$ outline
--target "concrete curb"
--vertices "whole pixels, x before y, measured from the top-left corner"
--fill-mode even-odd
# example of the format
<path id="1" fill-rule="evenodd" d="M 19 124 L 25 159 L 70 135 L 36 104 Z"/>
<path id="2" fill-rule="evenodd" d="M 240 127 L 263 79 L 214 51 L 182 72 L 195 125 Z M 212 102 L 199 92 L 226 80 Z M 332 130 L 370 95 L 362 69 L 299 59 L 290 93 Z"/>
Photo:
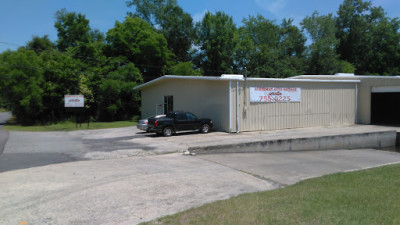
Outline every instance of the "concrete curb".
<path id="1" fill-rule="evenodd" d="M 196 146 L 189 147 L 188 151 L 193 154 L 227 153 L 238 153 L 261 152 L 293 151 L 327 150 L 344 149 L 382 148 L 391 147 L 396 146 L 397 131 L 393 130 L 394 131 L 388 131 L 368 132 L 351 134 L 333 135 L 314 137 L 287 138 L 281 139 L 257 141 L 251 142 L 228 144 L 218 145 Z"/>

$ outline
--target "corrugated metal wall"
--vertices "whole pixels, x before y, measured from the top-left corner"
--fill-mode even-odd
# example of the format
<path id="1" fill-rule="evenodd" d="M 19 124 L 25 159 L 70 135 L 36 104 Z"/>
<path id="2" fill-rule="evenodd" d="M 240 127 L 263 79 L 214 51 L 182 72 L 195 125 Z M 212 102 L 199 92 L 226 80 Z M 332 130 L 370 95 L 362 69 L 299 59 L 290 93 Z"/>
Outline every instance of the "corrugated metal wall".
<path id="1" fill-rule="evenodd" d="M 269 130 L 294 128 L 311 127 L 342 125 L 350 125 L 355 123 L 356 105 L 356 92 L 354 83 L 324 83 L 304 82 L 270 81 L 247 81 L 247 88 L 244 87 L 245 83 L 239 80 L 239 131 L 246 131 Z M 250 103 L 249 98 L 249 87 L 297 87 L 301 88 L 301 102 L 256 103 Z M 231 108 L 232 112 L 231 121 L 231 132 L 237 131 L 236 122 L 236 81 L 231 81 Z"/>
<path id="2" fill-rule="evenodd" d="M 315 79 L 338 80 L 359 80 L 362 82 L 358 84 L 358 106 L 357 123 L 364 124 L 371 124 L 371 91 L 373 87 L 400 86 L 400 77 L 380 76 L 379 77 L 375 76 L 344 76 L 322 75 L 306 75 L 304 76 L 297 77 L 297 79 Z"/>
<path id="3" fill-rule="evenodd" d="M 371 91 L 373 87 L 379 87 L 396 86 L 400 86 L 400 79 L 398 78 L 386 78 L 386 79 L 382 77 L 383 78 L 360 78 L 361 82 L 359 86 L 359 94 L 358 103 L 359 107 L 358 112 L 358 122 L 364 124 L 370 124 L 371 122 Z M 394 102 L 394 104 L 399 104 L 395 102 Z"/>

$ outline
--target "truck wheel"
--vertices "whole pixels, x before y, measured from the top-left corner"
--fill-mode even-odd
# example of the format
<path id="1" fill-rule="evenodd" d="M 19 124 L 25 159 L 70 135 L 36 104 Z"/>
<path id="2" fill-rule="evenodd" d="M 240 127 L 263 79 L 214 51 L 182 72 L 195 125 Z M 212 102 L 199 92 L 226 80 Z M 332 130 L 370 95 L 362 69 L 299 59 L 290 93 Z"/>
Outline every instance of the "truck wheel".
<path id="1" fill-rule="evenodd" d="M 200 132 L 203 133 L 209 133 L 210 129 L 210 126 L 207 124 L 203 124 L 200 129 Z"/>
<path id="2" fill-rule="evenodd" d="M 163 136 L 168 137 L 172 135 L 173 131 L 171 127 L 165 127 L 163 130 Z"/>

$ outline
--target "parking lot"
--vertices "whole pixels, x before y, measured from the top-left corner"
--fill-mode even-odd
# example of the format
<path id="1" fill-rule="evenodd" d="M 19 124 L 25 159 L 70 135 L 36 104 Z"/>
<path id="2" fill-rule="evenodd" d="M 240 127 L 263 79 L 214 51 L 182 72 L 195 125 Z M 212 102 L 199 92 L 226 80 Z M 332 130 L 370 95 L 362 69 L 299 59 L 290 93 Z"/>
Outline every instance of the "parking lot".
<path id="1" fill-rule="evenodd" d="M 208 134 L 187 133 L 167 138 L 141 132 L 134 127 L 113 129 L 67 132 L 32 133 L 28 132 L 10 132 L 10 137 L 0 158 L 0 224 L 17 224 L 24 220 L 30 224 L 134 224 L 202 205 L 206 203 L 228 198 L 244 193 L 268 190 L 284 187 L 308 178 L 333 173 L 363 169 L 400 162 L 400 153 L 374 150 L 343 150 L 222 154 L 208 154 L 193 156 L 180 154 L 189 146 L 216 142 L 229 143 L 259 138 L 263 139 L 285 135 L 287 131 L 230 134 L 215 132 Z M 322 132 L 317 129 L 291 130 L 291 136 L 303 134 L 307 131 L 310 136 Z M 341 132 L 341 128 L 326 128 L 332 132 Z"/>

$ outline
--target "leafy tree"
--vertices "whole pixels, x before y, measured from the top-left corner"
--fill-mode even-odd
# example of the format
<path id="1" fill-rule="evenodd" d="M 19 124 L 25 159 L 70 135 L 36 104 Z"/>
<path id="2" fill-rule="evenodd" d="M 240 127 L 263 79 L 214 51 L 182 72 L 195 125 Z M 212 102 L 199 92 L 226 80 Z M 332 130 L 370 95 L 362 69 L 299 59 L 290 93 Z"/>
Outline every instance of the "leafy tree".
<path id="1" fill-rule="evenodd" d="M 246 67 L 248 71 L 248 76 L 255 77 L 278 77 L 282 78 L 297 75 L 303 73 L 305 42 L 306 39 L 299 29 L 292 24 L 293 20 L 284 20 L 281 26 L 276 25 L 273 21 L 266 19 L 260 15 L 256 17 L 251 17 L 243 20 L 244 25 L 239 28 L 239 44 L 236 52 L 237 64 L 239 69 Z"/>
<path id="2" fill-rule="evenodd" d="M 364 58 L 369 50 L 369 35 L 366 31 L 370 28 L 369 27 L 366 14 L 367 14 L 371 6 L 371 2 L 365 2 L 362 0 L 343 0 L 345 1 L 341 4 L 337 13 L 338 15 L 336 22 L 337 31 L 336 35 L 340 42 L 340 44 L 338 47 L 338 52 L 342 59 L 354 64 L 357 69 L 357 73 L 362 73 L 367 72 L 362 68 L 365 68 L 365 63 Z"/>
<path id="3" fill-rule="evenodd" d="M 41 64 L 41 60 L 34 51 L 23 48 L 19 48 L 18 50 L 13 52 L 9 51 L 3 52 L 0 56 L 0 81 L 0 89 L 2 92 L 3 99 L 10 108 L 12 112 L 16 117 L 17 121 L 23 124 L 31 124 L 38 120 L 43 109 L 42 95 L 44 91 L 41 87 L 41 83 L 43 82 L 43 71 L 39 67 Z"/>
<path id="4" fill-rule="evenodd" d="M 305 44 L 306 38 L 301 31 L 297 26 L 293 25 L 293 19 L 284 19 L 280 26 L 279 37 L 280 41 L 278 46 L 279 50 L 279 60 L 283 66 L 281 68 L 277 67 L 276 75 L 279 77 L 288 77 L 297 75 L 305 73 L 305 55 L 304 55 L 306 48 Z"/>
<path id="5" fill-rule="evenodd" d="M 140 72 L 132 63 L 127 64 L 127 65 L 120 67 L 115 71 L 108 73 L 103 81 L 100 85 L 99 98 L 99 119 L 103 121 L 108 121 L 126 119 L 131 118 L 134 114 L 138 114 L 139 110 L 139 106 L 138 102 L 140 99 L 138 93 L 133 92 L 133 88 L 143 82 Z"/>
<path id="6" fill-rule="evenodd" d="M 134 63 L 140 70 L 145 81 L 149 81 L 162 75 L 170 65 L 173 54 L 168 50 L 166 41 L 164 36 L 154 31 L 149 23 L 139 18 L 126 17 L 125 21 L 121 23 L 117 21 L 114 28 L 110 29 L 107 33 L 107 37 L 108 47 L 107 52 L 109 56 L 113 57 L 122 56 L 126 57 L 129 61 Z"/>
<path id="7" fill-rule="evenodd" d="M 217 12 L 214 14 L 207 12 L 201 22 L 197 24 L 196 30 L 198 39 L 197 42 L 200 48 L 200 52 L 198 55 L 198 65 L 204 72 L 204 74 L 208 76 L 213 75 L 219 75 L 222 73 L 232 73 L 234 68 L 234 55 L 238 40 L 238 34 L 236 26 L 233 22 L 233 18 L 222 12 Z"/>
<path id="8" fill-rule="evenodd" d="M 181 7 L 178 6 L 176 0 L 132 0 L 127 2 L 127 6 L 130 7 L 134 6 L 136 10 L 135 14 L 127 13 L 132 17 L 139 17 L 150 23 L 154 28 L 164 35 L 168 43 L 168 47 L 175 55 L 178 61 L 185 61 L 189 60 L 188 52 L 193 43 L 194 33 L 193 19 L 189 14 L 183 11 Z"/>
<path id="9" fill-rule="evenodd" d="M 371 36 L 368 48 L 370 49 L 367 56 L 363 59 L 368 63 L 365 63 L 365 67 L 359 69 L 372 73 L 377 74 L 390 75 L 399 74 L 400 66 L 400 36 L 399 32 L 400 26 L 400 22 L 398 18 L 391 19 L 387 17 L 385 13 L 382 8 L 378 7 L 374 7 L 370 9 L 371 13 L 371 18 L 373 18 L 369 23 L 371 26 L 370 30 Z"/>
<path id="10" fill-rule="evenodd" d="M 335 24 L 335 20 L 331 14 L 324 16 L 320 16 L 318 12 L 314 12 L 311 17 L 306 17 L 301 23 L 301 25 L 311 38 L 312 43 L 309 47 L 309 67 L 307 72 L 310 74 L 333 74 L 337 72 L 341 72 L 340 67 L 339 55 L 336 53 L 336 49 L 339 44 L 339 40 L 335 37 L 336 29 Z"/>
<path id="11" fill-rule="evenodd" d="M 374 7 L 370 1 L 356 0 L 344 0 L 344 2 L 340 5 L 336 22 L 337 31 L 336 35 L 340 41 L 338 49 L 341 59 L 345 60 L 353 64 L 356 68 L 356 73 L 361 74 L 395 74 L 399 72 L 399 56 L 400 52 L 399 45 L 400 42 L 399 33 L 400 24 L 397 18 L 392 19 L 388 18 L 384 10 L 380 7 Z"/>
<path id="12" fill-rule="evenodd" d="M 49 40 L 48 35 L 44 35 L 43 37 L 34 36 L 31 41 L 28 42 L 26 46 L 27 49 L 33 50 L 38 54 L 39 54 L 44 51 L 55 50 L 55 44 Z"/>
<path id="13" fill-rule="evenodd" d="M 83 14 L 72 12 L 67 12 L 65 8 L 56 12 L 56 21 L 54 26 L 57 30 L 58 36 L 57 46 L 59 50 L 64 51 L 70 47 L 75 47 L 81 42 L 87 43 L 90 39 L 90 31 L 89 20 L 87 20 Z"/>
<path id="14" fill-rule="evenodd" d="M 180 62 L 189 60 L 189 56 L 188 52 L 194 42 L 194 35 L 195 35 L 192 17 L 187 13 L 177 6 L 167 8 L 162 21 L 161 28 L 161 32 L 165 37 L 167 41 L 169 49 L 172 51 Z"/>
<path id="15" fill-rule="evenodd" d="M 171 67 L 170 72 L 173 75 L 185 75 L 194 76 L 198 76 L 202 75 L 201 71 L 197 69 L 194 69 L 194 64 L 190 62 L 181 62 Z"/>
<path id="16" fill-rule="evenodd" d="M 135 13 L 130 13 L 129 11 L 128 15 L 132 17 L 139 17 L 150 23 L 152 27 L 153 26 L 162 24 L 163 15 L 166 8 L 174 7 L 178 5 L 176 0 L 131 0 L 126 2 L 127 6 L 130 7 L 135 7 Z"/>
<path id="17" fill-rule="evenodd" d="M 43 52 L 40 56 L 42 63 L 40 66 L 43 70 L 43 77 L 44 79 L 40 86 L 44 91 L 42 95 L 43 103 L 43 109 L 40 118 L 41 121 L 50 122 L 56 122 L 62 120 L 67 119 L 68 115 L 64 107 L 64 95 L 81 94 L 88 94 L 87 90 L 83 93 L 82 92 L 81 88 L 84 88 L 82 81 L 83 80 L 82 75 L 83 65 L 80 61 L 60 52 L 55 52 Z M 90 101 L 86 101 L 86 105 L 90 108 Z M 85 96 L 86 99 L 90 98 L 90 96 Z"/>

